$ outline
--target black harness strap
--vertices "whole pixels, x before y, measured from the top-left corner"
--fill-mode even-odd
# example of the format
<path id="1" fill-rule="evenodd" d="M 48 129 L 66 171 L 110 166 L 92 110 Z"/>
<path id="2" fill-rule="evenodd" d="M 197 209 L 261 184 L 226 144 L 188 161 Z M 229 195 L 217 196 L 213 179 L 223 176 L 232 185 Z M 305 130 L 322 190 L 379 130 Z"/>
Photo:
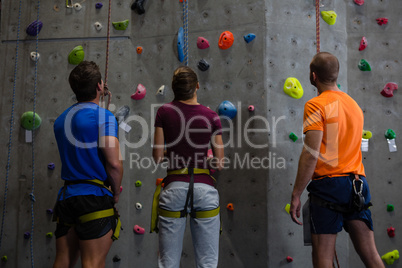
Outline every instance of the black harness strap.
<path id="1" fill-rule="evenodd" d="M 196 215 L 194 209 L 193 210 L 194 196 L 194 169 L 189 167 L 188 169 L 188 173 L 190 176 L 189 188 L 186 199 L 185 205 L 183 209 L 183 210 L 180 211 L 180 217 L 185 217 L 187 214 L 187 208 L 190 201 L 190 206 L 191 210 L 190 213 L 191 217 L 195 218 Z"/>

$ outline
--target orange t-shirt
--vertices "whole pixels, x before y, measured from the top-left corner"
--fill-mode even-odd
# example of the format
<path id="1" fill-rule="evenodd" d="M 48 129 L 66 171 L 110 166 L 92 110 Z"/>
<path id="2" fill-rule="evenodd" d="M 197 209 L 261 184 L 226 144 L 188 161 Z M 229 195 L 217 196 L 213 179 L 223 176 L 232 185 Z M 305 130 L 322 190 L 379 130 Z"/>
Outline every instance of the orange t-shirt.
<path id="1" fill-rule="evenodd" d="M 364 167 L 362 163 L 361 143 L 364 120 L 363 113 L 361 109 L 355 101 L 346 93 L 339 91 L 325 91 L 305 104 L 304 113 L 303 134 L 310 130 L 316 130 L 323 131 L 323 138 L 321 143 L 320 152 L 314 174 L 312 179 L 319 179 L 325 177 L 330 177 L 343 176 L 351 173 L 365 176 Z"/>

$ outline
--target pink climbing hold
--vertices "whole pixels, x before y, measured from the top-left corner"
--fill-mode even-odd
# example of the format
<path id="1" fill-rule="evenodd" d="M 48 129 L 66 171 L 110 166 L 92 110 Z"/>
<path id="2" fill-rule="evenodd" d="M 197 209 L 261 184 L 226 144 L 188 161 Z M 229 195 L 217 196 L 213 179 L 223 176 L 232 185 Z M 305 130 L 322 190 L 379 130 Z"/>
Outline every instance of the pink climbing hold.
<path id="1" fill-rule="evenodd" d="M 395 228 L 394 227 L 391 227 L 387 228 L 387 230 L 388 236 L 392 238 L 393 237 L 395 237 Z"/>
<path id="2" fill-rule="evenodd" d="M 383 96 L 388 98 L 393 97 L 393 92 L 398 89 L 398 85 L 396 83 L 390 82 L 388 83 L 387 83 L 381 92 L 381 96 L 382 94 Z"/>
<path id="3" fill-rule="evenodd" d="M 207 152 L 207 158 L 213 158 L 214 157 L 212 149 L 209 149 Z M 215 173 L 217 171 L 213 169 L 210 169 L 210 173 L 211 175 Z"/>
<path id="4" fill-rule="evenodd" d="M 134 228 L 134 232 L 137 234 L 143 234 L 145 233 L 145 229 L 139 226 L 140 225 L 135 225 Z"/>
<path id="5" fill-rule="evenodd" d="M 287 256 L 286 259 L 288 263 L 293 262 L 293 258 L 289 256 Z"/>
<path id="6" fill-rule="evenodd" d="M 360 43 L 359 50 L 360 51 L 364 50 L 367 46 L 367 41 L 366 37 L 363 36 Z"/>
<path id="7" fill-rule="evenodd" d="M 256 109 L 255 108 L 253 105 L 249 105 L 251 106 L 248 106 L 248 110 L 251 112 L 252 112 Z"/>
<path id="8" fill-rule="evenodd" d="M 364 4 L 364 0 L 354 0 L 355 4 L 359 5 L 360 6 Z"/>
<path id="9" fill-rule="evenodd" d="M 131 98 L 135 100 L 140 100 L 144 98 L 146 94 L 146 90 L 145 86 L 144 86 L 141 84 L 140 83 L 137 87 L 137 88 L 135 93 L 131 95 Z"/>
<path id="10" fill-rule="evenodd" d="M 388 22 L 388 18 L 377 18 L 376 20 L 379 25 L 387 24 Z"/>
<path id="11" fill-rule="evenodd" d="M 209 47 L 210 45 L 209 46 L 209 41 L 203 37 L 198 37 L 197 40 L 197 47 L 200 49 L 205 49 Z"/>

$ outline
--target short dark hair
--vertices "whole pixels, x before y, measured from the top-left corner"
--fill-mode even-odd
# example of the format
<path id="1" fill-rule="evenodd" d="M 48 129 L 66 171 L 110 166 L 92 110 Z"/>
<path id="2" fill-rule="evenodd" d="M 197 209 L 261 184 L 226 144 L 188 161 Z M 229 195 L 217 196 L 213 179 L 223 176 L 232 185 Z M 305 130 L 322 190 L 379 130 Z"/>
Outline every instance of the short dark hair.
<path id="1" fill-rule="evenodd" d="M 100 72 L 99 67 L 95 62 L 91 61 L 83 61 L 72 70 L 69 76 L 69 83 L 71 88 L 75 94 L 78 102 L 85 101 L 90 101 L 95 99 L 97 95 L 97 84 L 101 82 L 102 77 Z"/>
<path id="2" fill-rule="evenodd" d="M 324 84 L 330 84 L 336 82 L 338 77 L 339 71 L 339 62 L 337 58 L 333 55 L 331 53 L 325 52 L 318 52 L 313 58 L 310 65 L 310 71 L 315 73 L 319 81 Z"/>
<path id="3" fill-rule="evenodd" d="M 191 99 L 194 95 L 194 91 L 195 93 L 198 81 L 198 79 L 196 74 L 190 67 L 184 66 L 177 68 L 174 72 L 173 78 L 172 81 L 172 88 L 175 96 L 174 100 L 186 100 Z"/>

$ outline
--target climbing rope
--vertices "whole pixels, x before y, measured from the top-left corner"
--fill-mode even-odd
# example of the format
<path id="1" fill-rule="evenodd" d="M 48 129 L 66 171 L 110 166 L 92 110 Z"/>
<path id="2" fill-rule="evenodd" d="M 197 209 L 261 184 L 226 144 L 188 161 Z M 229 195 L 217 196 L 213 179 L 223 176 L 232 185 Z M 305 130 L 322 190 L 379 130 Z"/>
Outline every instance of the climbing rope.
<path id="1" fill-rule="evenodd" d="M 31 196 L 31 217 L 32 221 L 31 226 L 30 247 L 31 255 L 31 267 L 34 268 L 34 259 L 33 246 L 34 224 L 34 209 L 35 197 L 34 195 L 35 185 L 35 139 L 34 130 L 32 130 L 32 184 L 30 198 Z M 35 61 L 34 80 L 34 86 L 33 109 L 33 126 L 35 126 L 36 108 L 37 85 L 38 61 Z M 36 54 L 38 54 L 39 34 L 39 24 L 37 24 L 36 33 Z M 39 21 L 40 1 L 41 0 L 38 0 L 37 5 L 37 21 Z"/>
<path id="2" fill-rule="evenodd" d="M 320 14 L 319 10 L 320 6 L 320 0 L 316 0 L 315 4 L 316 12 L 316 41 L 317 53 L 321 52 L 320 51 Z"/>
<path id="3" fill-rule="evenodd" d="M 186 66 L 188 66 L 188 0 L 183 0 L 183 17 L 184 43 L 184 61 Z"/>
<path id="4" fill-rule="evenodd" d="M 107 38 L 106 54 L 105 73 L 104 85 L 106 90 L 108 91 L 108 101 L 106 105 L 106 109 L 108 109 L 111 101 L 111 94 L 108 90 L 107 84 L 108 76 L 109 58 L 110 40 L 110 34 L 111 16 L 111 0 L 109 0 L 108 19 Z M 103 101 L 104 100 L 104 96 L 101 96 L 101 100 Z"/>
<path id="5" fill-rule="evenodd" d="M 13 129 L 14 119 L 15 95 L 16 89 L 16 84 L 18 68 L 18 58 L 19 46 L 20 34 L 21 14 L 22 0 L 20 0 L 19 3 L 18 17 L 17 34 L 16 47 L 15 62 L 14 75 L 13 84 L 12 101 L 11 108 L 10 129 L 9 133 L 8 152 L 6 170 L 5 184 L 4 193 L 3 210 L 1 226 L 0 237 L 0 251 L 1 249 L 2 242 L 4 227 L 4 223 L 6 211 L 7 198 L 8 188 L 8 183 L 10 167 L 11 158 L 12 140 Z"/>

